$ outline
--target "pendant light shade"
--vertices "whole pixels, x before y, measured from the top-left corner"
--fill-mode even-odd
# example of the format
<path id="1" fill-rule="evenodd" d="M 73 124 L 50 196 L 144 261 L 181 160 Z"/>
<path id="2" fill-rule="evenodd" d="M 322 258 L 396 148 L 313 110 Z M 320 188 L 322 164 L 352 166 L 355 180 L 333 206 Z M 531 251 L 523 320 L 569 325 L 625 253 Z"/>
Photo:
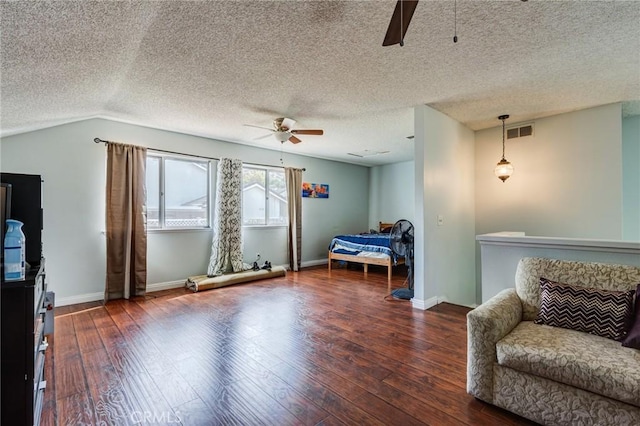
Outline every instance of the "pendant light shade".
<path id="1" fill-rule="evenodd" d="M 505 155 L 505 120 L 509 118 L 509 115 L 502 115 L 498 117 L 502 122 L 502 158 L 497 164 L 494 170 L 494 174 L 504 183 L 514 172 L 514 167 L 510 162 L 506 160 Z"/>
<path id="2" fill-rule="evenodd" d="M 514 171 L 514 167 L 503 157 L 497 164 L 494 170 L 495 175 L 504 182 L 512 175 Z"/>

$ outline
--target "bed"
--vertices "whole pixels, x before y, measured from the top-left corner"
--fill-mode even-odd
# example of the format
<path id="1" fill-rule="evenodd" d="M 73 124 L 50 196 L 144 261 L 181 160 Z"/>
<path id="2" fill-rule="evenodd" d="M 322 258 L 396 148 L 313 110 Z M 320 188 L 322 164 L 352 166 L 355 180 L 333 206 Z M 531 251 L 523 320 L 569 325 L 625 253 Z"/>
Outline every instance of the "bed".
<path id="1" fill-rule="evenodd" d="M 368 265 L 387 266 L 388 286 L 388 294 L 391 290 L 392 266 L 404 263 L 404 258 L 393 253 L 390 247 L 390 231 L 394 224 L 381 222 L 377 233 L 346 235 L 338 235 L 333 238 L 329 247 L 328 260 L 328 267 L 329 273 L 331 273 L 332 261 L 343 261 L 363 264 L 365 276 L 368 272 Z"/>

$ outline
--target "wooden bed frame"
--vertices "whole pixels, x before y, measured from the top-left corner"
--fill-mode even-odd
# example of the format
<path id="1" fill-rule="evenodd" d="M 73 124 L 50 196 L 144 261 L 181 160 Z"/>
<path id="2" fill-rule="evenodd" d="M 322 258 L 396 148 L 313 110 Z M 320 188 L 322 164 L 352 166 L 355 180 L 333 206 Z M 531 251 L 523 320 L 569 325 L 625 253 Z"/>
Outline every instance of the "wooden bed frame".
<path id="1" fill-rule="evenodd" d="M 330 275 L 333 260 L 351 262 L 363 264 L 365 277 L 368 272 L 368 265 L 373 265 L 386 266 L 387 268 L 388 282 L 388 293 L 391 294 L 391 288 L 392 268 L 394 265 L 392 257 L 382 258 L 371 258 L 360 256 L 335 253 L 329 251 L 328 256 L 328 270 Z M 379 222 L 379 232 L 388 227 L 392 227 L 395 223 L 387 223 Z M 404 264 L 404 258 L 398 258 L 396 265 Z"/>

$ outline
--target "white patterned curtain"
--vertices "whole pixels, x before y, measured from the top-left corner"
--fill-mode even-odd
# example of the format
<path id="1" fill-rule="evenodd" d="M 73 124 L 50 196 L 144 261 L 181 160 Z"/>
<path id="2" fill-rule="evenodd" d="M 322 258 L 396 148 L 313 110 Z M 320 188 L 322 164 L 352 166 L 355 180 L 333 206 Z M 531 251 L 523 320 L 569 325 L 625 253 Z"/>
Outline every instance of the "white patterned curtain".
<path id="1" fill-rule="evenodd" d="M 216 196 L 214 214 L 212 250 L 207 273 L 210 277 L 232 272 L 239 272 L 243 270 L 242 235 L 242 160 L 222 158 L 219 162 L 217 168 Z"/>
<path id="2" fill-rule="evenodd" d="M 288 202 L 288 209 L 289 225 L 288 232 L 289 264 L 292 271 L 299 271 L 301 264 L 301 249 L 302 227 L 302 170 L 293 168 L 285 168 L 285 172 Z"/>

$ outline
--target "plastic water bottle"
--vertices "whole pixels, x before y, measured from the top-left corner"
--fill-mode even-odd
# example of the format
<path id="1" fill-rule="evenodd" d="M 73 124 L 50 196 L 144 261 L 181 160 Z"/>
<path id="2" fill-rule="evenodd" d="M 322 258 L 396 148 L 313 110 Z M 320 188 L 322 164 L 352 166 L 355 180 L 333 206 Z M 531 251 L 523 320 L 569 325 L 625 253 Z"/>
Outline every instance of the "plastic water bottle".
<path id="1" fill-rule="evenodd" d="M 8 227 L 4 241 L 4 276 L 5 280 L 21 280 L 25 279 L 25 237 L 22 231 L 23 222 L 11 219 L 7 219 L 6 222 Z"/>

